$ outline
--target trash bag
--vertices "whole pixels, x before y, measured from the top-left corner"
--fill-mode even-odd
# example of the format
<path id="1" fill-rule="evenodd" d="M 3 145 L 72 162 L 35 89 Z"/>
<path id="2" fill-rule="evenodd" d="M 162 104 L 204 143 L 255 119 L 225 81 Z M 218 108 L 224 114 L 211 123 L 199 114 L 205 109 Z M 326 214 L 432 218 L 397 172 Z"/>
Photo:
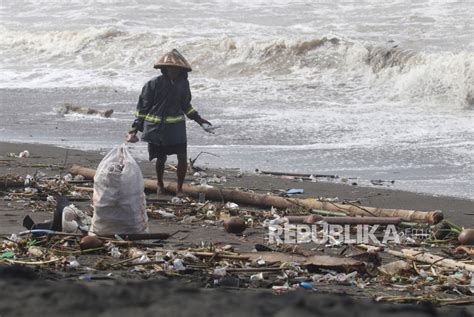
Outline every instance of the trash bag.
<path id="1" fill-rule="evenodd" d="M 135 233 L 144 233 L 148 232 L 148 218 L 146 212 L 146 203 L 144 191 L 144 182 L 142 173 L 138 165 L 126 148 L 124 144 L 113 149 L 106 155 L 98 166 L 94 180 L 94 188 L 93 199 L 94 213 L 90 229 L 90 233 L 98 235 L 128 234 Z"/>

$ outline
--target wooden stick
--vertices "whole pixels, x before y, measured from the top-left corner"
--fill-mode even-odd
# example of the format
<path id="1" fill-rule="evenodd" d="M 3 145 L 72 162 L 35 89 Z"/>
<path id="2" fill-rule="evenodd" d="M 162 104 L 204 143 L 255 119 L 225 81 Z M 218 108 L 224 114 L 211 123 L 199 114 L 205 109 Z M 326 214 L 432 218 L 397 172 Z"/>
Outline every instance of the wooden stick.
<path id="1" fill-rule="evenodd" d="M 223 258 L 239 260 L 248 260 L 249 258 L 248 256 L 234 255 L 228 255 L 219 253 L 207 252 L 189 252 L 192 254 L 196 256 L 197 257 L 208 257 Z"/>
<path id="2" fill-rule="evenodd" d="M 127 263 L 140 258 L 141 256 L 142 255 L 130 258 L 120 261 L 113 263 L 110 264 L 111 267 L 113 267 Z"/>
<path id="3" fill-rule="evenodd" d="M 85 187 L 75 186 L 75 188 L 73 188 L 77 191 L 86 192 L 93 193 L 93 191 L 94 191 L 92 187 Z"/>
<path id="4" fill-rule="evenodd" d="M 265 207 L 274 207 L 284 209 L 298 206 L 310 209 L 326 210 L 337 212 L 343 212 L 348 215 L 356 216 L 399 217 L 404 221 L 417 222 L 425 222 L 433 224 L 440 222 L 443 218 L 443 213 L 440 211 L 422 211 L 368 207 L 353 205 L 348 205 L 318 200 L 286 198 L 277 196 L 244 192 L 241 191 L 190 185 L 184 183 L 182 191 L 186 194 L 194 197 L 198 197 L 200 193 L 205 193 L 207 199 L 219 201 L 225 200 L 237 203 Z M 77 165 L 73 165 L 70 171 L 73 174 L 79 174 L 89 178 L 93 178 L 96 170 L 83 167 Z M 144 181 L 145 188 L 156 191 L 157 189 L 157 184 L 156 180 L 146 179 Z M 165 191 L 176 193 L 177 187 L 176 182 L 164 182 Z"/>
<path id="5" fill-rule="evenodd" d="M 229 272 L 243 273 L 248 272 L 268 272 L 281 271 L 286 269 L 288 268 L 272 267 L 268 267 L 256 268 L 250 267 L 248 268 L 226 268 L 226 271 Z"/>
<path id="6" fill-rule="evenodd" d="M 31 265 L 41 265 L 48 264 L 60 261 L 62 259 L 60 258 L 55 258 L 57 259 L 53 259 L 45 261 L 35 261 L 31 262 L 18 260 L 6 259 L 2 259 L 12 264 L 16 264 Z"/>
<path id="7" fill-rule="evenodd" d="M 343 225 L 347 224 L 351 225 L 366 224 L 380 224 L 384 225 L 389 224 L 393 224 L 397 225 L 401 223 L 401 218 L 397 217 L 323 217 L 314 215 L 306 216 L 296 216 L 288 215 L 284 217 L 286 217 L 290 223 L 301 223 L 312 224 L 321 221 L 327 222 L 329 224 L 338 224 Z"/>
<path id="8" fill-rule="evenodd" d="M 311 176 L 315 177 L 319 177 L 324 178 L 324 177 L 329 178 L 337 178 L 337 176 L 335 175 L 314 174 L 296 173 L 277 172 L 271 171 L 260 171 L 261 174 L 271 175 L 278 176 L 288 176 L 301 177 L 310 178 Z"/>

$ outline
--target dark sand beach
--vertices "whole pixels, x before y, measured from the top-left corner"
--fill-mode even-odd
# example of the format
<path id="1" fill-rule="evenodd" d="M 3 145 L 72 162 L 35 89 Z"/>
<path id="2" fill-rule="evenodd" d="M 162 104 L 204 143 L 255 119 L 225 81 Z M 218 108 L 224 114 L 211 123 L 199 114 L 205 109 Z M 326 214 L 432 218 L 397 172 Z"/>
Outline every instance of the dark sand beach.
<path id="1" fill-rule="evenodd" d="M 273 316 L 307 315 L 358 316 L 363 314 L 369 316 L 399 316 L 403 315 L 424 316 L 437 316 L 448 312 L 450 316 L 470 316 L 474 311 L 473 305 L 435 307 L 431 304 L 397 304 L 375 303 L 373 299 L 380 295 L 399 292 L 375 285 L 363 289 L 348 285 L 319 285 L 314 292 L 302 289 L 274 296 L 269 288 L 239 288 L 234 281 L 230 281 L 228 286 L 214 286 L 211 280 L 184 275 L 173 277 L 137 271 L 111 271 L 111 278 L 104 272 L 97 272 L 94 279 L 85 281 L 80 279 L 84 272 L 71 270 L 56 270 L 49 268 L 20 268 L 1 264 L 0 269 L 0 283 L 1 287 L 0 316 L 22 316 L 37 314 L 83 316 L 98 315 L 102 316 L 123 315 L 147 316 L 159 313 L 175 316 L 184 315 L 209 316 L 218 315 L 240 316 L 244 314 L 254 316 L 266 315 Z M 208 175 L 226 176 L 227 182 L 219 186 L 245 188 L 264 193 L 292 188 L 304 188 L 303 197 L 317 197 L 336 198 L 340 201 L 358 201 L 365 206 L 420 210 L 441 210 L 448 219 L 465 227 L 473 227 L 474 201 L 452 197 L 434 196 L 398 191 L 377 187 L 363 187 L 326 181 L 304 182 L 257 174 L 238 175 L 238 170 L 214 169 Z M 25 176 L 40 171 L 50 176 L 65 175 L 72 164 L 96 168 L 104 153 L 73 150 L 44 145 L 0 143 L 0 175 L 12 175 Z M 265 228 L 249 228 L 243 237 L 229 234 L 218 224 L 195 223 L 191 224 L 180 224 L 173 220 L 151 218 L 149 223 L 151 232 L 173 232 L 184 229 L 187 233 L 164 243 L 163 247 L 184 248 L 203 242 L 231 245 L 240 252 L 251 252 L 256 244 L 264 244 Z M 28 214 L 37 222 L 51 219 L 52 213 L 39 211 L 33 212 L 35 206 L 25 201 L 6 200 L 2 194 L 0 201 L 0 235 L 5 236 L 25 230 L 22 226 L 23 218 Z M 154 165 L 149 162 L 139 162 L 145 177 L 154 179 Z M 30 157 L 26 159 L 10 157 L 8 153 L 19 153 L 24 150 L 30 151 Z M 74 202 L 81 210 L 90 210 L 91 200 Z M 92 259 L 87 255 L 78 257 L 80 264 L 88 263 Z M 175 174 L 167 170 L 165 179 L 174 180 Z M 150 193 L 147 197 L 153 199 L 156 195 Z M 187 182 L 194 181 L 191 174 Z"/>

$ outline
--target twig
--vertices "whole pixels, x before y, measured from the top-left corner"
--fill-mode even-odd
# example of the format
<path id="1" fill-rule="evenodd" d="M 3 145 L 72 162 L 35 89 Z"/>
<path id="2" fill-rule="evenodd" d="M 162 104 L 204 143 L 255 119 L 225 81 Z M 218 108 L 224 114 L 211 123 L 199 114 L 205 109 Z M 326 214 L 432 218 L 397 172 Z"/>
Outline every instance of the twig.
<path id="1" fill-rule="evenodd" d="M 110 264 L 111 267 L 113 267 L 124 264 L 131 261 L 141 258 L 141 256 L 136 256 L 138 257 L 128 258 L 130 259 L 125 259 L 125 260 Z"/>
<path id="2" fill-rule="evenodd" d="M 63 259 L 59 258 L 55 258 L 57 259 L 53 259 L 45 261 L 35 261 L 31 262 L 18 260 L 7 259 L 3 259 L 1 260 L 6 261 L 13 264 L 33 265 L 41 265 L 48 264 L 60 261 Z"/>
<path id="3" fill-rule="evenodd" d="M 277 267 L 271 267 L 255 268 L 252 267 L 248 268 L 226 268 L 226 271 L 229 272 L 243 272 L 241 273 L 248 272 L 267 272 L 280 271 L 285 270 L 285 268 Z"/>
<path id="4" fill-rule="evenodd" d="M 145 265 L 160 264 L 164 263 L 166 261 L 162 260 L 159 260 L 155 261 L 151 261 L 140 263 L 128 263 L 123 266 L 129 267 Z"/>

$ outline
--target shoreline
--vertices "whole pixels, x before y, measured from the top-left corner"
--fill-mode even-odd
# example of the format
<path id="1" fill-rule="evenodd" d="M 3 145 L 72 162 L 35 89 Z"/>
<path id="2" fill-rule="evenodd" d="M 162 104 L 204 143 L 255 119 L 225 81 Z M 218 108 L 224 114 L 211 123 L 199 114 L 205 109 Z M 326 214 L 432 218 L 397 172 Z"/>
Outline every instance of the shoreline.
<path id="1" fill-rule="evenodd" d="M 330 185 L 363 188 L 364 190 L 387 191 L 403 194 L 408 194 L 412 195 L 443 199 L 452 199 L 470 201 L 474 204 L 474 196 L 471 198 L 460 196 L 445 194 L 436 194 L 427 192 L 406 190 L 383 185 L 371 185 L 368 179 L 364 179 L 355 177 L 336 175 L 338 181 L 322 178 L 318 178 L 316 183 L 324 183 Z M 112 147 L 108 148 L 94 149 L 82 149 L 78 147 L 55 144 L 49 144 L 37 142 L 10 142 L 0 141 L 0 158 L 4 154 L 2 149 L 6 148 L 7 152 L 13 152 L 17 154 L 22 151 L 21 145 L 25 146 L 26 151 L 29 146 L 38 147 L 45 147 L 49 149 L 55 148 L 70 151 L 76 151 L 84 154 L 88 153 L 94 156 L 98 160 L 96 166 L 100 161 L 101 153 L 109 151 Z M 238 170 L 243 174 L 247 176 L 258 177 L 267 177 L 281 179 L 280 177 L 273 175 L 261 174 L 251 170 L 243 170 L 238 167 L 226 166 L 216 166 L 207 164 L 201 165 L 198 162 L 197 166 L 211 171 L 226 170 Z M 147 165 L 151 164 L 148 160 L 135 158 L 141 167 L 146 168 L 141 172 L 149 172 L 149 168 Z M 353 180 L 362 181 L 362 184 L 358 183 L 355 187 L 350 184 Z M 303 170 L 296 173 L 308 174 L 312 173 Z M 175 162 L 174 155 L 167 162 Z M 350 180 L 345 183 L 339 180 L 344 178 Z M 146 177 L 155 178 L 154 170 L 152 174 Z M 383 180 L 385 182 L 389 184 L 390 180 Z M 295 172 L 283 171 L 290 174 Z M 190 177 L 188 172 L 187 179 Z M 135 148 L 131 151 L 137 151 Z M 144 152 L 147 152 L 145 147 Z M 7 149 L 13 149 L 10 151 Z"/>
<path id="2" fill-rule="evenodd" d="M 354 186 L 346 184 L 322 181 L 312 182 L 295 179 L 285 179 L 280 177 L 253 173 L 243 173 L 237 176 L 237 169 L 215 168 L 204 167 L 209 177 L 214 175 L 226 177 L 227 181 L 221 185 L 211 184 L 218 186 L 227 187 L 248 188 L 260 193 L 283 191 L 292 188 L 300 188 L 304 190 L 303 194 L 295 197 L 304 198 L 322 197 L 342 201 L 359 201 L 361 205 L 374 207 L 428 211 L 433 210 L 442 210 L 446 218 L 467 226 L 474 226 L 474 200 L 449 196 L 437 196 L 428 194 L 403 191 L 389 188 Z M 96 168 L 104 155 L 102 151 L 86 151 L 41 144 L 0 142 L 0 159 L 5 158 L 8 153 L 12 152 L 17 154 L 24 150 L 29 150 L 31 157 L 27 159 L 11 158 L 12 166 L 0 165 L 0 174 L 15 173 L 19 175 L 33 174 L 38 170 L 53 176 L 59 172 L 63 175 L 67 174 L 70 167 L 75 164 L 87 167 Z M 141 168 L 144 177 L 156 179 L 154 163 L 137 160 Z M 66 160 L 66 169 L 62 171 L 45 168 L 36 168 L 31 166 L 46 166 L 50 164 L 63 164 Z M 175 173 L 166 170 L 164 178 L 172 181 L 176 180 Z M 197 181 L 189 172 L 186 178 L 186 183 Z M 196 165 L 200 167 L 199 160 Z"/>

